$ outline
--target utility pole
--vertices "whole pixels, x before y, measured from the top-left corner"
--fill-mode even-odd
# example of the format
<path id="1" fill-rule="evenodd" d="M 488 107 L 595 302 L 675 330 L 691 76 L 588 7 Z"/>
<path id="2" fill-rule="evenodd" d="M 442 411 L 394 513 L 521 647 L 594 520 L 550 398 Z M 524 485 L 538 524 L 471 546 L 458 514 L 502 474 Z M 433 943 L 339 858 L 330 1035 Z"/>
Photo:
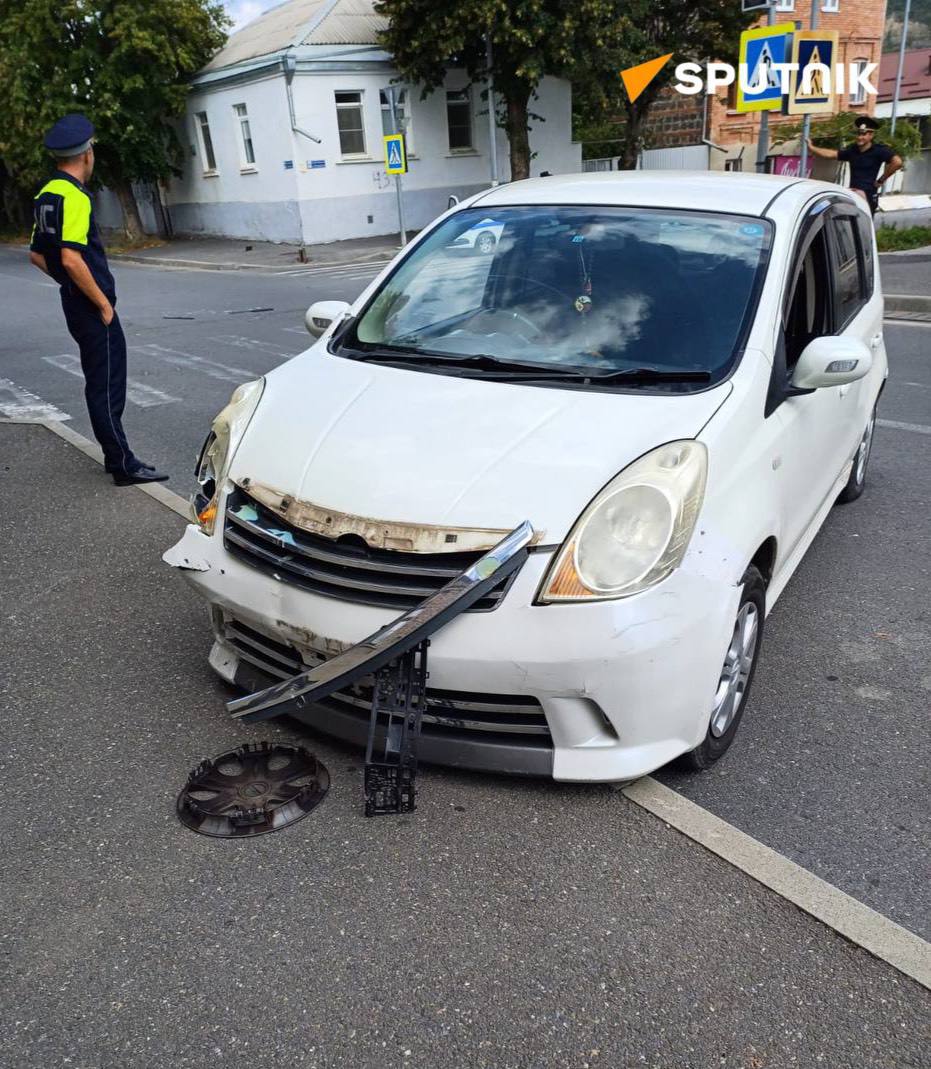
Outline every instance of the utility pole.
<path id="1" fill-rule="evenodd" d="M 488 94 L 489 151 L 490 155 L 491 183 L 492 187 L 496 187 L 499 183 L 498 172 L 496 137 L 496 126 L 494 92 L 492 69 L 492 49 L 491 34 L 490 29 L 486 35 L 486 55 Z"/>
<path id="2" fill-rule="evenodd" d="M 757 151 L 756 168 L 757 173 L 765 173 L 766 169 L 769 146 L 769 111 L 765 110 L 761 112 Z M 774 5 L 775 0 L 769 0 L 767 7 L 767 27 L 775 24 Z"/>
<path id="3" fill-rule="evenodd" d="M 811 116 L 806 114 L 803 120 L 803 125 L 801 143 L 799 173 L 799 178 L 806 178 L 806 174 L 808 157 L 808 141 L 810 136 Z M 819 0 L 811 0 L 810 30 L 817 30 L 818 6 Z M 831 86 L 832 90 L 836 87 Z"/>
<path id="4" fill-rule="evenodd" d="M 406 228 L 403 203 L 401 176 L 395 173 L 395 180 L 399 221 L 401 247 L 405 246 L 407 242 Z M 404 135 L 404 131 L 399 128 L 395 96 L 395 88 L 392 84 L 386 90 L 389 103 L 392 131 L 396 134 Z M 406 143 L 403 151 L 406 158 Z"/>
<path id="5" fill-rule="evenodd" d="M 892 103 L 890 132 L 894 135 L 896 126 L 898 106 L 904 65 L 904 60 L 909 22 L 911 0 L 906 0 L 905 4 L 903 24 L 894 94 Z"/>

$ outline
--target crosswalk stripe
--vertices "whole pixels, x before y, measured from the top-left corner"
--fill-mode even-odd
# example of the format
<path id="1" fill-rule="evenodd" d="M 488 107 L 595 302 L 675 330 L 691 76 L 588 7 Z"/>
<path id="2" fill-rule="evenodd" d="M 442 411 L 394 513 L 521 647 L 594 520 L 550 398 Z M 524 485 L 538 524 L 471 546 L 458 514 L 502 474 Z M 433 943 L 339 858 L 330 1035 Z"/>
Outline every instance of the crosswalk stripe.
<path id="1" fill-rule="evenodd" d="M 13 401 L 6 401 L 0 396 L 0 414 L 9 419 L 38 419 L 56 421 L 68 421 L 72 417 L 52 404 L 45 402 L 35 394 L 5 378 L 0 378 L 0 395 L 7 394 Z"/>
<path id="2" fill-rule="evenodd" d="M 181 401 L 180 399 L 171 395 L 130 378 L 127 378 L 127 400 L 139 407 L 147 408 Z M 43 361 L 77 378 L 84 379 L 79 358 L 73 354 L 60 354 L 52 356 L 42 357 Z"/>
<path id="3" fill-rule="evenodd" d="M 256 371 L 228 365 L 192 354 L 151 343 L 137 347 L 148 355 L 180 367 L 198 371 L 207 376 L 219 380 L 239 384 L 256 378 L 258 374 Z"/>

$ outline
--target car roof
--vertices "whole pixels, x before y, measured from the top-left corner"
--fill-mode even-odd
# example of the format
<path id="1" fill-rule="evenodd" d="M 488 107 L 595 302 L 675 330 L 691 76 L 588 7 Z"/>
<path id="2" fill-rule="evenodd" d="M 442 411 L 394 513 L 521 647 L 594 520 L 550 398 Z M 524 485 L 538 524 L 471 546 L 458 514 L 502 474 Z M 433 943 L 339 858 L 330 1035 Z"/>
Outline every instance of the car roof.
<path id="1" fill-rule="evenodd" d="M 818 193 L 846 193 L 842 188 L 831 183 L 763 174 L 704 171 L 653 171 L 639 170 L 551 176 L 504 184 L 478 196 L 470 205 L 485 210 L 496 206 L 546 204 L 677 208 L 751 215 L 776 214 L 766 209 L 771 205 L 782 213 L 793 214 Z"/>

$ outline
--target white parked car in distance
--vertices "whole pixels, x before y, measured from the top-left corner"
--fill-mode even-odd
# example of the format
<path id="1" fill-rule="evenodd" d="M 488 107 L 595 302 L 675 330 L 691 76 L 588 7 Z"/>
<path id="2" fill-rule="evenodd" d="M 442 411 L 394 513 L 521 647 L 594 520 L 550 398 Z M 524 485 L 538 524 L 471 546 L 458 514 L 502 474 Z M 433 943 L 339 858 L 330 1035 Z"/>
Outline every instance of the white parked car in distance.
<path id="1" fill-rule="evenodd" d="M 239 389 L 215 422 L 199 465 L 196 518 L 167 557 L 208 601 L 215 640 L 209 661 L 225 679 L 253 690 L 290 677 L 356 643 L 427 597 L 526 519 L 535 531 L 531 552 L 516 576 L 433 636 L 420 754 L 424 760 L 567 780 L 628 781 L 678 758 L 706 769 L 730 747 L 741 720 L 762 646 L 764 621 L 836 501 L 853 501 L 864 489 L 878 398 L 887 375 L 879 275 L 871 219 L 859 199 L 834 184 L 758 175 L 635 171 L 516 182 L 478 194 L 442 216 L 398 256 L 352 305 L 320 301 L 307 312 L 310 330 L 321 337 L 306 353 Z M 321 730 L 363 744 L 371 694 L 363 684 L 295 714 Z M 457 255 L 457 241 L 494 225 L 495 250 L 479 258 Z"/>

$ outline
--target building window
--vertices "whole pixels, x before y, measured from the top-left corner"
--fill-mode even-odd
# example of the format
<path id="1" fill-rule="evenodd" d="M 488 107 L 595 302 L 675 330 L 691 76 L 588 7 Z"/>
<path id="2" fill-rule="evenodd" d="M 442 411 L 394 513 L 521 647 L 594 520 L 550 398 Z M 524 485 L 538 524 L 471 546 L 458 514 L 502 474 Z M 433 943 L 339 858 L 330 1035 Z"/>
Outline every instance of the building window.
<path id="1" fill-rule="evenodd" d="M 821 10 L 827 13 L 837 13 L 839 10 L 839 0 L 823 0 Z"/>
<path id="2" fill-rule="evenodd" d="M 255 156 L 246 104 L 235 104 L 234 110 L 239 122 L 242 141 L 242 159 L 244 167 L 252 167 L 255 163 Z"/>
<path id="3" fill-rule="evenodd" d="M 216 161 L 206 112 L 195 113 L 200 133 L 201 145 L 205 172 L 211 172 L 216 171 Z"/>
<path id="4" fill-rule="evenodd" d="M 862 83 L 855 82 L 850 93 L 850 103 L 853 105 L 859 105 L 864 103 L 866 98 L 866 90 Z M 853 61 L 854 76 L 855 78 L 868 66 L 870 61 L 866 59 L 857 59 Z"/>
<path id="5" fill-rule="evenodd" d="M 398 123 L 398 132 L 393 128 L 391 114 L 391 110 L 388 96 L 384 91 L 380 91 L 380 98 L 383 134 L 387 136 L 399 132 L 404 133 L 408 153 L 410 149 L 410 117 L 408 111 L 408 97 L 406 89 L 395 89 L 395 112 Z"/>
<path id="6" fill-rule="evenodd" d="M 446 101 L 449 145 L 450 151 L 465 150 L 473 150 L 473 142 L 471 107 L 469 88 L 461 90 L 446 91 Z"/>
<path id="7" fill-rule="evenodd" d="M 780 11 L 793 11 L 795 6 L 795 0 L 776 0 L 775 6 L 775 10 Z"/>
<path id="8" fill-rule="evenodd" d="M 341 154 L 345 156 L 354 155 L 364 155 L 366 151 L 361 90 L 352 92 L 336 92 L 335 97 Z"/>

